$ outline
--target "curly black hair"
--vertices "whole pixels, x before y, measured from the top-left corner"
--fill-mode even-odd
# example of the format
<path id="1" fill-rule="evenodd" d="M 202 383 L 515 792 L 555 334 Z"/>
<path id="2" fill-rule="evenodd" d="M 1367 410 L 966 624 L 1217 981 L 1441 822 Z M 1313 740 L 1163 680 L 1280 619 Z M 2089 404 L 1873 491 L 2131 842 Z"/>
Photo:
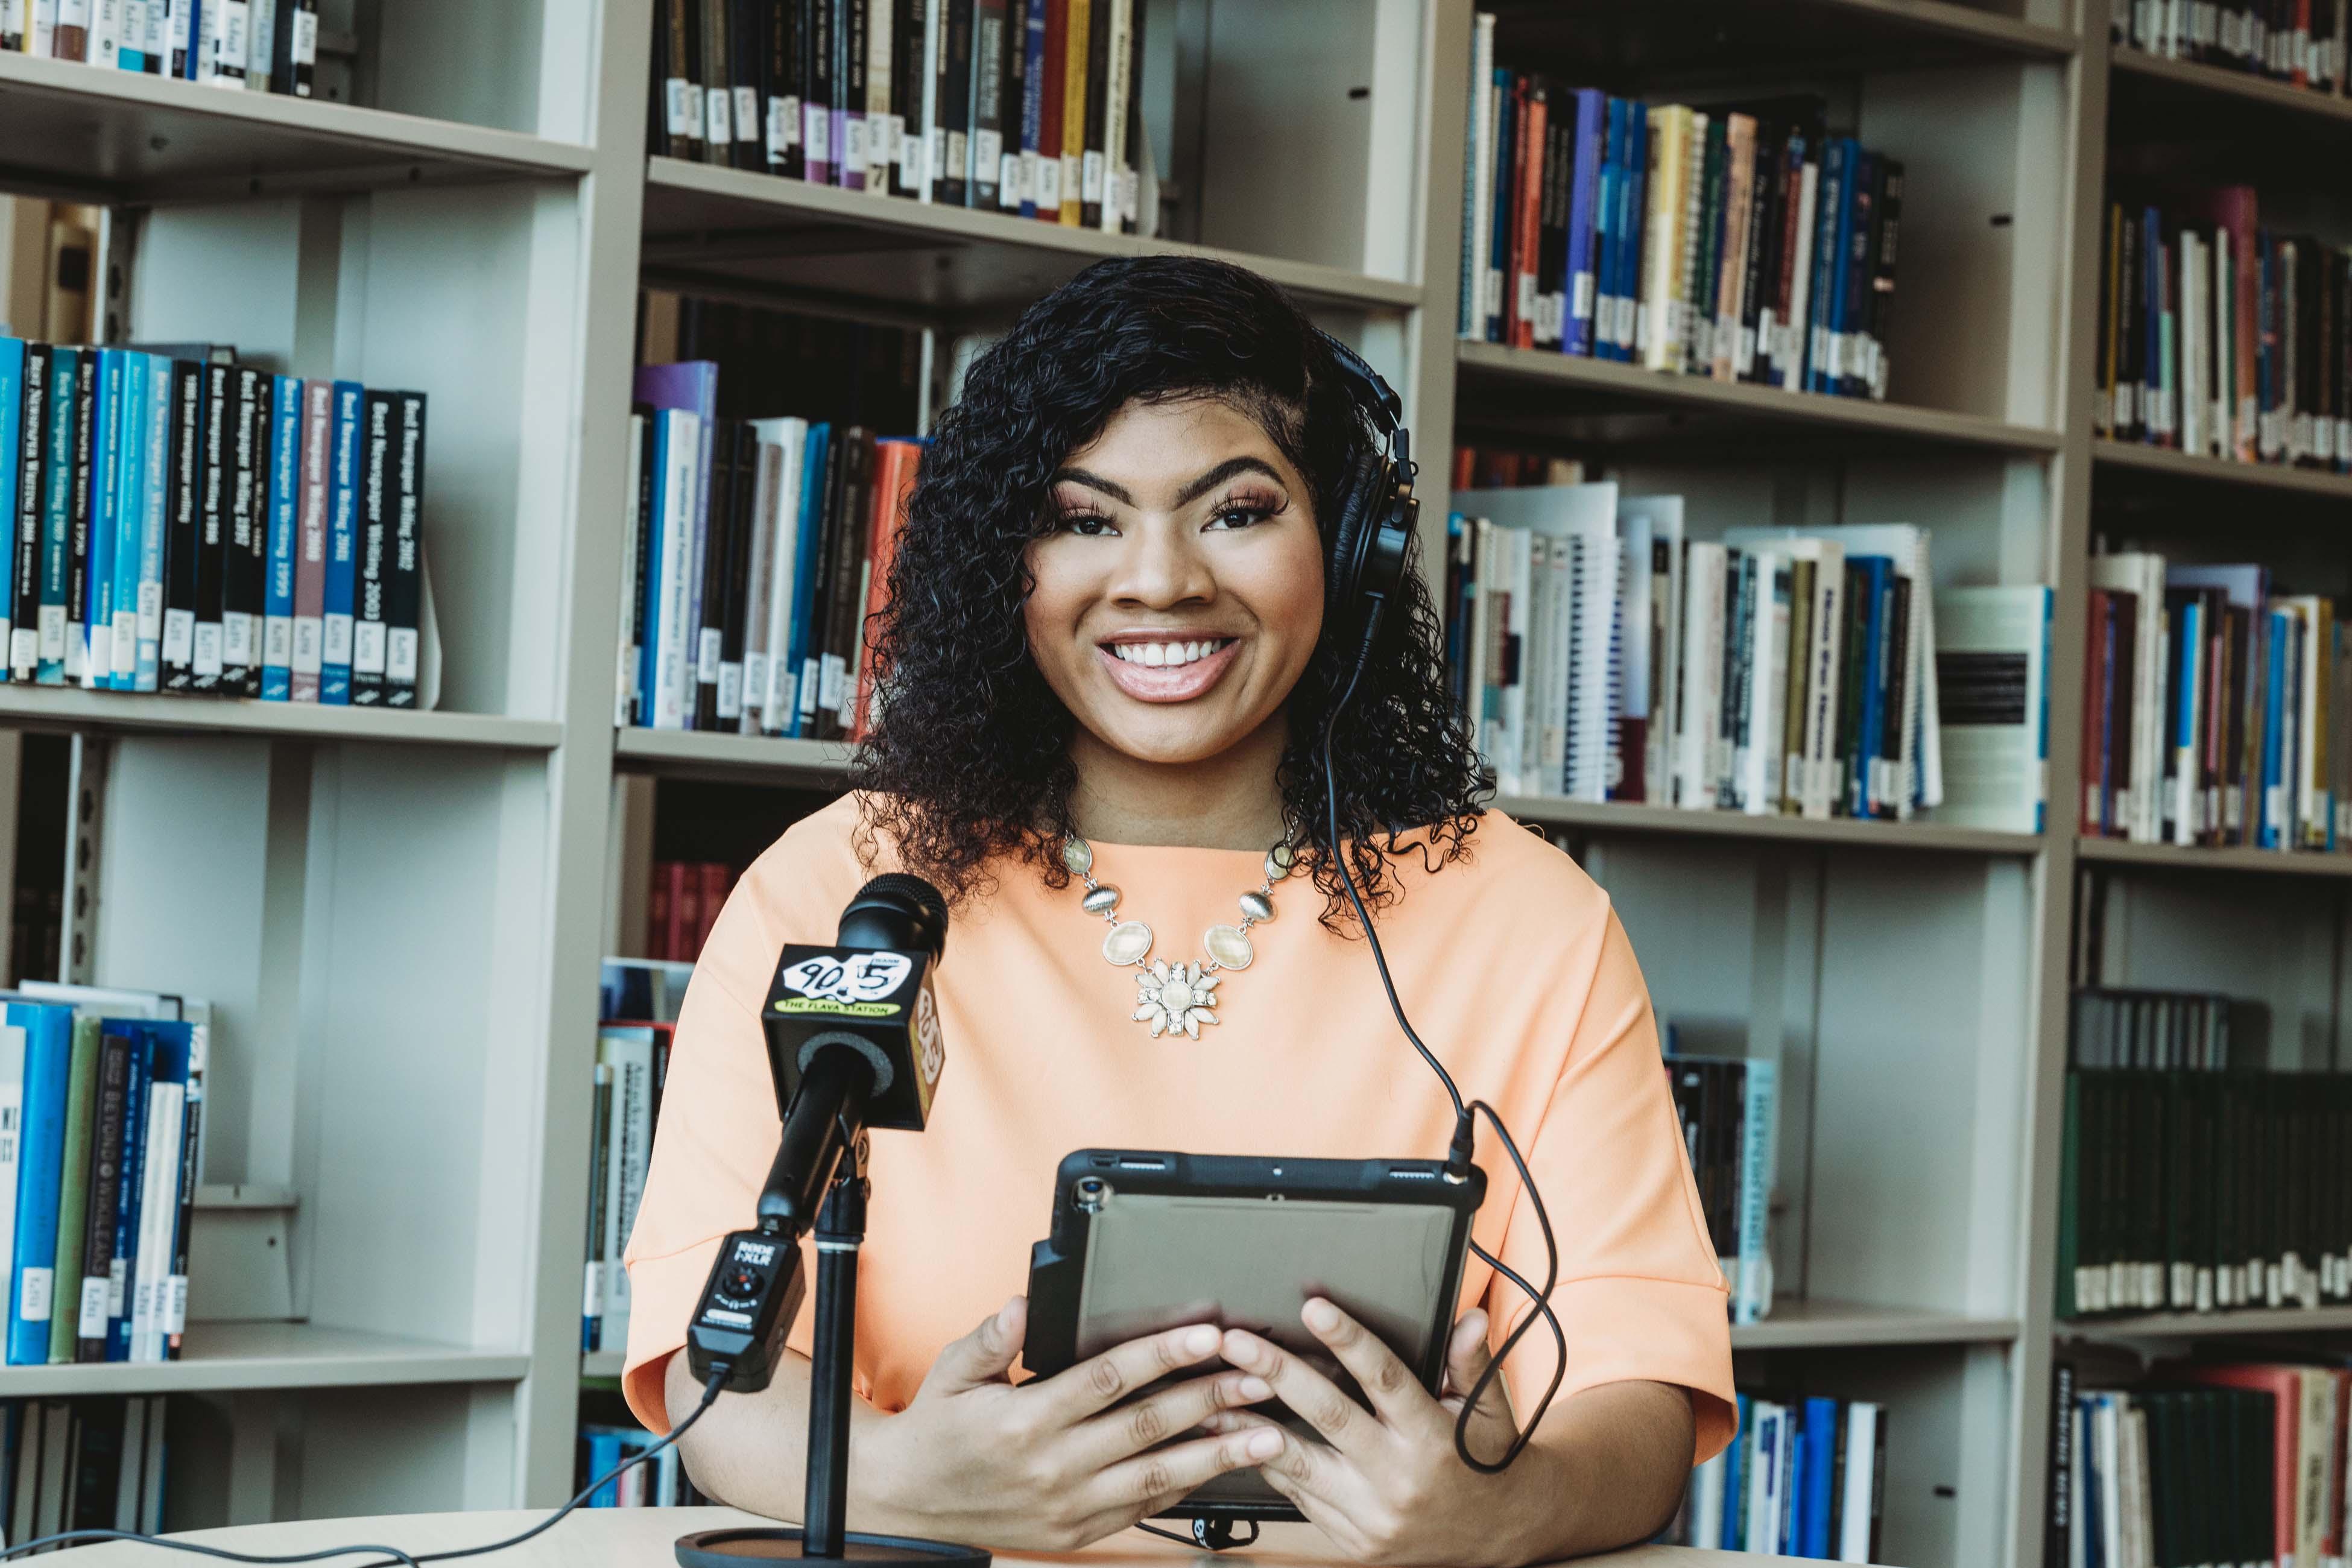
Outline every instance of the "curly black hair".
<path id="1" fill-rule="evenodd" d="M 1155 257 L 1097 261 L 1030 307 L 1008 333 L 978 358 L 923 458 L 888 581 L 887 609 L 869 625 L 866 654 L 877 674 L 878 720 L 852 759 L 851 785 L 862 793 L 858 848 L 871 861 L 877 830 L 887 831 L 903 862 L 958 901 L 990 886 L 990 862 L 1004 857 L 1034 865 L 1054 888 L 1068 884 L 1057 847 L 1068 833 L 1076 772 L 1066 752 L 1076 721 L 1045 680 L 1027 647 L 1023 605 L 1031 586 L 1024 552 L 1047 529 L 1049 484 L 1067 455 L 1089 443 L 1126 405 L 1218 398 L 1253 416 L 1310 483 L 1318 525 L 1328 543 L 1350 473 L 1376 447 L 1328 345 L 1280 288 L 1239 266 L 1202 258 Z M 1399 834 L 1425 829 L 1421 853 L 1430 870 L 1466 856 L 1486 789 L 1465 722 L 1444 682 L 1441 626 L 1416 560 L 1412 559 L 1333 740 L 1340 830 L 1358 887 L 1373 908 L 1397 896 L 1384 858 L 1400 851 Z M 1290 840 L 1327 901 L 1321 922 L 1338 933 L 1350 914 L 1328 835 L 1321 731 L 1356 650 L 1336 645 L 1328 629 L 1286 702 L 1288 738 L 1276 773 Z"/>

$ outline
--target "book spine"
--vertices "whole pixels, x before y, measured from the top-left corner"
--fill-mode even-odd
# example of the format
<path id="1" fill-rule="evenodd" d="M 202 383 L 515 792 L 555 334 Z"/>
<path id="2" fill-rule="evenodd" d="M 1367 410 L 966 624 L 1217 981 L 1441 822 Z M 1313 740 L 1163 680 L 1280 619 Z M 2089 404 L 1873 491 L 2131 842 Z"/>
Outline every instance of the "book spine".
<path id="1" fill-rule="evenodd" d="M 1109 89 L 1114 52 L 1124 53 L 1117 20 L 1118 0 L 1093 0 L 1086 58 L 1086 125 L 1080 157 L 1079 226 L 1097 229 L 1102 228 L 1106 181 Z"/>
<path id="2" fill-rule="evenodd" d="M 421 517 L 425 467 L 426 397 L 422 392 L 393 393 L 394 451 L 392 461 L 392 535 L 385 584 L 385 706 L 412 710 L 419 705 L 421 616 L 424 587 Z"/>
<path id="3" fill-rule="evenodd" d="M 769 173 L 787 178 L 801 179 L 802 115 L 800 94 L 799 0 L 769 0 L 761 20 L 760 36 L 763 50 L 761 82 L 764 93 L 761 119 L 764 164 Z"/>
<path id="4" fill-rule="evenodd" d="M 25 1013 L 37 1015 L 26 1023 L 21 1136 L 21 1162 L 16 1199 L 12 1288 L 8 1315 L 7 1364 L 45 1365 L 48 1356 L 70 1067 L 70 1030 L 59 1026 L 61 1010 L 26 1007 Z"/>
<path id="5" fill-rule="evenodd" d="M 101 1028 L 85 1230 L 78 1244 L 84 1248 L 81 1287 L 77 1303 L 75 1360 L 85 1363 L 105 1360 L 108 1310 L 114 1230 L 123 1167 L 125 1104 L 131 1083 L 131 1040 Z"/>
<path id="6" fill-rule="evenodd" d="M 300 427 L 298 489 L 295 500 L 297 547 L 293 568 L 292 633 L 289 660 L 289 698 L 293 702 L 319 702 L 321 695 L 324 588 L 327 565 L 331 480 L 334 438 L 334 390 L 332 383 L 313 380 L 298 383 Z"/>
<path id="7" fill-rule="evenodd" d="M 731 138 L 727 159 L 735 168 L 763 172 L 767 166 L 764 76 L 766 61 L 766 16 L 772 7 L 768 0 L 730 0 L 727 39 L 730 53 L 730 124 Z"/>
<path id="8" fill-rule="evenodd" d="M 732 163 L 734 153 L 734 100 L 731 89 L 733 67 L 728 46 L 730 0 L 697 0 L 696 12 L 698 60 L 703 89 L 701 101 L 703 111 L 698 155 L 701 162 L 721 165 Z"/>
<path id="9" fill-rule="evenodd" d="M 935 121 L 931 129 L 933 200 L 940 205 L 967 205 L 970 200 L 975 0 L 942 0 L 940 41 L 936 61 Z"/>
<path id="10" fill-rule="evenodd" d="M 98 473 L 105 414 L 103 389 L 105 350 L 84 348 L 78 353 L 74 419 L 74 456 L 68 524 L 65 592 L 66 623 L 64 677 L 68 684 L 82 684 L 88 671 L 89 605 L 91 587 L 90 560 L 99 499 Z"/>
<path id="11" fill-rule="evenodd" d="M 166 1152 L 173 1156 L 173 1207 L 164 1228 L 165 1241 L 162 1250 L 165 1272 L 156 1312 L 157 1360 L 180 1360 L 185 1335 L 194 1210 L 202 1146 L 202 1122 L 205 1105 L 205 1075 L 201 1064 L 207 1026 L 193 1026 L 190 1067 L 181 1099 L 182 1122 Z"/>
<path id="12" fill-rule="evenodd" d="M 1017 188 L 1017 208 L 1022 217 L 1035 218 L 1038 209 L 1039 150 L 1045 127 L 1043 101 L 1048 0 L 1018 0 L 1018 11 L 1023 22 L 1020 37 L 1013 41 L 1021 51 Z"/>
<path id="13" fill-rule="evenodd" d="M 387 642 L 386 594 L 389 573 L 394 479 L 394 399 L 390 394 L 371 389 L 364 394 L 358 510 L 358 552 L 353 606 L 350 692 L 352 706 L 383 706 L 386 699 Z"/>
<path id="14" fill-rule="evenodd" d="M 264 603 L 259 696 L 266 701 L 291 700 L 295 584 L 301 484 L 302 383 L 293 377 L 277 376 L 269 384 L 267 457 L 266 534 L 267 581 Z"/>
<path id="15" fill-rule="evenodd" d="M 838 0 L 835 16 L 835 96 L 832 115 L 835 133 L 831 142 L 835 153 L 835 183 L 843 188 L 863 191 L 870 158 L 866 121 L 867 52 L 866 22 L 871 0 Z"/>
<path id="16" fill-rule="evenodd" d="M 13 563 L 19 514 L 19 484 L 26 482 L 26 382 L 29 346 L 22 340 L 0 336 L 0 563 Z M 0 594 L 0 683 L 10 678 L 8 651 L 13 639 L 14 599 L 13 589 Z"/>
<path id="17" fill-rule="evenodd" d="M 172 361 L 171 367 L 172 398 L 168 453 L 168 507 L 164 526 L 163 614 L 158 646 L 160 689 L 184 692 L 193 689 L 198 544 L 202 523 L 203 458 L 205 367 L 193 361 Z"/>
<path id="18" fill-rule="evenodd" d="M 866 156 L 866 191 L 877 196 L 890 194 L 892 177 L 899 160 L 898 145 L 905 128 L 899 107 L 900 90 L 896 80 L 898 53 L 896 26 L 901 0 L 866 0 L 865 99 Z"/>
<path id="19" fill-rule="evenodd" d="M 99 1020 L 77 1016 L 70 1021 L 68 1072 L 60 1159 L 60 1188 L 52 1301 L 48 1325 L 47 1360 L 51 1365 L 74 1363 L 85 1258 L 92 1168 L 92 1119 L 96 1097 L 99 1059 Z"/>
<path id="20" fill-rule="evenodd" d="M 928 195 L 928 181 L 923 173 L 928 152 L 925 107 L 931 84 L 926 52 L 929 37 L 930 0 L 894 0 L 890 93 L 893 138 L 889 194 L 920 200 Z"/>
<path id="21" fill-rule="evenodd" d="M 235 401 L 228 435 L 227 520 L 223 576 L 221 690 L 227 695 L 251 695 L 258 692 L 258 625 L 267 566 L 267 482 L 270 378 L 256 368 L 238 366 L 234 373 Z"/>
<path id="22" fill-rule="evenodd" d="M 695 685 L 688 622 L 693 509 L 700 439 L 700 417 L 687 410 L 667 410 L 661 415 L 662 499 L 658 524 L 658 612 L 652 639 L 656 648 L 655 727 L 680 731 L 688 726 L 686 700 Z"/>
<path id="23" fill-rule="evenodd" d="M 1005 0 L 974 0 L 971 77 L 966 89 L 971 116 L 967 177 L 968 200 L 972 207 L 992 210 L 1001 205 L 1005 114 L 1003 93 L 1008 6 Z"/>
<path id="24" fill-rule="evenodd" d="M 234 481 L 235 430 L 237 415 L 234 368 L 224 364 L 203 365 L 205 389 L 198 458 L 199 506 L 194 569 L 194 601 L 191 690 L 215 694 L 223 690 L 225 584 L 229 558 L 230 490 Z"/>
<path id="25" fill-rule="evenodd" d="M 173 507 L 173 425 L 176 405 L 174 363 L 163 356 L 147 356 L 147 406 L 142 429 L 144 473 L 134 566 L 135 582 L 130 596 L 134 608 L 135 628 L 130 689 L 154 693 L 160 687 L 165 584 L 165 547 Z"/>
<path id="26" fill-rule="evenodd" d="M 54 20 L 51 25 L 50 53 L 53 58 L 79 62 L 88 61 L 90 26 L 93 0 L 55 0 Z"/>
<path id="27" fill-rule="evenodd" d="M 113 547 L 120 519 L 121 491 L 118 456 L 121 447 L 124 398 L 123 373 L 124 351 L 102 348 L 94 354 L 97 373 L 91 436 L 91 461 L 85 490 L 86 520 L 82 531 L 85 560 L 82 589 L 75 600 L 82 625 L 79 638 L 69 638 L 69 653 L 78 653 L 79 667 L 74 672 L 83 688 L 94 689 L 110 684 L 112 673 L 112 635 Z"/>
<path id="28" fill-rule="evenodd" d="M 835 0 L 805 0 L 801 8 L 800 68 L 802 122 L 801 151 L 803 178 L 810 184 L 831 184 L 835 183 L 833 128 Z"/>
<path id="29" fill-rule="evenodd" d="M 86 455 L 86 446 L 76 439 L 88 427 L 79 413 L 84 360 L 93 358 L 92 352 L 61 348 L 56 351 L 49 406 L 49 439 L 43 476 L 45 490 L 39 547 L 39 650 L 36 679 L 42 684 L 64 684 L 68 623 L 66 600 L 78 490 L 86 494 L 86 456 L 78 462 L 78 447 Z"/>
<path id="30" fill-rule="evenodd" d="M 107 659 L 97 684 L 107 689 L 133 689 L 136 673 L 138 558 L 145 512 L 145 487 L 149 475 L 147 423 L 152 405 L 149 390 L 150 359 L 144 353 L 125 352 L 122 363 L 121 406 L 114 456 L 114 515 L 109 547 L 110 577 L 107 592 Z"/>
<path id="31" fill-rule="evenodd" d="M 1097 0 L 1066 0 L 1066 18 L 1062 68 L 1061 184 L 1058 222 L 1080 226 L 1083 216 L 1083 168 L 1090 86 L 1088 77 L 1091 47 L 1090 38 Z"/>
<path id="32" fill-rule="evenodd" d="M 130 1359 L 130 1310 L 137 1268 L 136 1240 L 141 1216 L 141 1196 L 145 1173 L 146 1137 L 153 1063 L 152 1038 L 144 1027 L 137 1027 L 131 1036 L 131 1069 L 124 1117 L 122 1160 L 109 1270 L 107 1362 L 124 1362 Z"/>
<path id="33" fill-rule="evenodd" d="M 331 705 L 349 705 L 352 700 L 352 668 L 358 579 L 359 514 L 362 446 L 362 410 L 364 390 L 354 383 L 332 383 L 332 443 L 329 479 L 326 551 L 321 598 L 321 650 L 320 702 Z"/>
<path id="34" fill-rule="evenodd" d="M 20 424 L 20 458 L 12 550 L 12 608 L 9 655 L 11 679 L 19 682 L 34 679 L 38 667 L 39 559 L 45 505 L 50 396 L 58 351 L 47 344 L 28 343 L 25 357 Z"/>

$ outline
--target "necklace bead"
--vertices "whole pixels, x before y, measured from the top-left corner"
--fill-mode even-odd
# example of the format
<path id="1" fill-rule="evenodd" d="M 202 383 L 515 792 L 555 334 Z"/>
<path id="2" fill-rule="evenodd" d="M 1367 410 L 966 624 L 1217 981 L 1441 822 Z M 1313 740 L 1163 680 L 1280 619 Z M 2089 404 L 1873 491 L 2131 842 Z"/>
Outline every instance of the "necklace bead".
<path id="1" fill-rule="evenodd" d="M 1203 947 L 1220 968 L 1235 970 L 1246 969 L 1254 959 L 1254 948 L 1245 932 L 1236 926 L 1221 924 L 1209 927 L 1203 936 Z"/>
<path id="2" fill-rule="evenodd" d="M 1072 835 L 1064 841 L 1061 850 L 1062 860 L 1071 873 L 1082 877 L 1090 872 L 1093 862 L 1093 853 L 1090 845 L 1081 837 Z"/>
<path id="3" fill-rule="evenodd" d="M 1274 917 L 1274 907 L 1271 899 L 1264 892 L 1254 890 L 1240 894 L 1238 901 L 1240 909 L 1250 921 L 1260 923 L 1270 921 Z"/>
<path id="4" fill-rule="evenodd" d="M 1120 900 L 1120 891 L 1115 885 L 1102 884 L 1090 889 L 1082 899 L 1082 907 L 1089 913 L 1107 915 L 1115 910 Z"/>

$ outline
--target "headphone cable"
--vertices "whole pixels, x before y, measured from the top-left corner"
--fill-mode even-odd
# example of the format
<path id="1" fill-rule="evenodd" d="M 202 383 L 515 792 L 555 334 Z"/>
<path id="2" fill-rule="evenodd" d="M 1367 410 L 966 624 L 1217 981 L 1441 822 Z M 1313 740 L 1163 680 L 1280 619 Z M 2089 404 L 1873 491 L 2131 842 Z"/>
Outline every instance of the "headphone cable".
<path id="1" fill-rule="evenodd" d="M 1471 1168 L 1476 1114 L 1484 1114 L 1507 1152 L 1539 1226 L 1547 1262 L 1541 1289 L 1473 1239 L 1469 1250 L 1527 1296 L 1533 1308 L 1514 1325 L 1465 1395 L 1454 1425 L 1454 1447 L 1462 1461 L 1477 1473 L 1492 1475 L 1507 1469 L 1526 1448 L 1549 1409 L 1565 1375 L 1565 1334 L 1549 1300 L 1559 1272 L 1557 1242 L 1541 1195 L 1525 1161 L 1499 1114 L 1485 1100 L 1465 1102 L 1451 1074 L 1416 1032 L 1402 1007 L 1374 926 L 1353 878 L 1348 855 L 1341 849 L 1333 742 L 1339 720 L 1352 701 L 1385 611 L 1385 598 L 1375 598 L 1352 670 L 1325 724 L 1322 745 L 1328 839 L 1344 887 L 1367 938 L 1387 999 L 1402 1032 L 1441 1082 L 1454 1108 L 1455 1123 L 1447 1159 L 1448 1174 L 1464 1178 Z M 1550 1330 L 1558 1352 L 1553 1373 L 1536 1408 L 1498 1460 L 1485 1460 L 1472 1452 L 1466 1437 L 1470 1418 L 1499 1373 L 1506 1359 L 1539 1320 Z"/>

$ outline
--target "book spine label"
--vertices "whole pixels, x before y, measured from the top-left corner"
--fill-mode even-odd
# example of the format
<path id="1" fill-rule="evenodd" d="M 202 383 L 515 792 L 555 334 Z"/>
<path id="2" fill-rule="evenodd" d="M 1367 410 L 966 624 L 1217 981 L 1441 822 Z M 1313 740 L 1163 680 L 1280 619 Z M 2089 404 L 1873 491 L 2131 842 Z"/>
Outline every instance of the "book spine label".
<path id="1" fill-rule="evenodd" d="M 354 706 L 383 706 L 387 661 L 386 617 L 393 478 L 393 399 L 390 395 L 372 390 L 364 393 L 358 551 L 352 654 L 351 699 Z"/>
<path id="2" fill-rule="evenodd" d="M 234 456 L 232 432 L 236 414 L 233 370 L 226 365 L 206 365 L 205 403 L 200 451 L 200 509 L 195 568 L 192 689 L 215 693 L 222 689 L 224 594 Z"/>
<path id="3" fill-rule="evenodd" d="M 323 611 L 332 469 L 334 387 L 330 382 L 311 381 L 301 383 L 301 430 L 292 638 L 289 665 L 291 701 L 319 702 L 323 659 Z"/>
<path id="4" fill-rule="evenodd" d="M 144 433 L 144 460 L 148 468 L 143 491 L 133 598 L 136 619 L 134 664 L 131 689 L 151 693 L 159 689 L 165 595 L 165 545 L 172 512 L 175 374 L 173 362 L 160 356 L 149 356 L 148 405 Z"/>
<path id="5" fill-rule="evenodd" d="M 221 689 L 226 695 L 246 695 L 249 678 L 257 685 L 258 645 L 257 617 L 260 605 L 267 520 L 259 509 L 268 465 L 268 420 L 263 395 L 268 381 L 260 370 L 237 366 L 232 378 L 235 397 L 227 436 L 226 486 L 226 536 L 223 552 Z"/>
<path id="6" fill-rule="evenodd" d="M 67 626 L 65 597 L 75 483 L 75 420 L 80 355 L 76 350 L 60 349 L 56 352 L 48 411 L 49 436 L 42 476 L 44 489 L 38 558 L 38 660 L 34 676 L 42 684 L 63 684 Z"/>

